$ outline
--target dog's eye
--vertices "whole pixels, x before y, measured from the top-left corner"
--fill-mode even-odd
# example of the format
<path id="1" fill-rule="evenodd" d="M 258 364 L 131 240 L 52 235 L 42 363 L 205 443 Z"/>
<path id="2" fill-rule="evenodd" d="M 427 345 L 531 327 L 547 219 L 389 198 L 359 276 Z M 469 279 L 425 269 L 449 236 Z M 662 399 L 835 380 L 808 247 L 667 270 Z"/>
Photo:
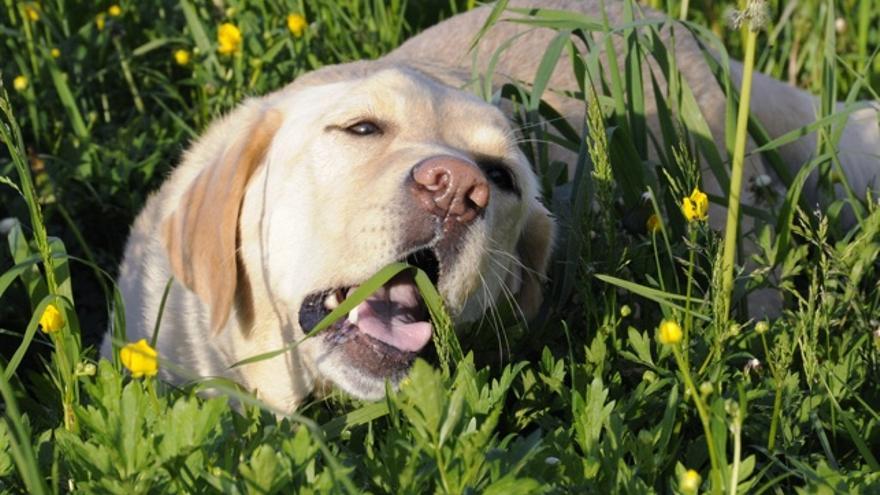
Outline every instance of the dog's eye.
<path id="1" fill-rule="evenodd" d="M 369 121 L 360 121 L 346 128 L 345 131 L 351 134 L 359 136 L 367 136 L 379 134 L 382 134 L 382 129 L 376 123 Z"/>
<path id="2" fill-rule="evenodd" d="M 498 187 L 503 190 L 511 192 L 518 193 L 518 189 L 514 178 L 509 168 L 502 164 L 491 162 L 481 164 L 488 179 Z"/>

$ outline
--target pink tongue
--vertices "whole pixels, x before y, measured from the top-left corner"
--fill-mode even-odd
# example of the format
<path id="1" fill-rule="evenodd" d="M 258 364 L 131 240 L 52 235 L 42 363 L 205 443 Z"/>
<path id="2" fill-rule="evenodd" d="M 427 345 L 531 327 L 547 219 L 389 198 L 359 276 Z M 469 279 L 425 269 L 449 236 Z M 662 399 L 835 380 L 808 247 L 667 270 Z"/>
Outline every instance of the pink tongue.
<path id="1" fill-rule="evenodd" d="M 402 351 L 417 352 L 424 348 L 431 339 L 432 325 L 427 319 L 426 311 L 421 307 L 421 299 L 413 279 L 409 272 L 397 276 L 376 291 L 356 308 L 358 313 L 357 324 L 360 331 Z"/>

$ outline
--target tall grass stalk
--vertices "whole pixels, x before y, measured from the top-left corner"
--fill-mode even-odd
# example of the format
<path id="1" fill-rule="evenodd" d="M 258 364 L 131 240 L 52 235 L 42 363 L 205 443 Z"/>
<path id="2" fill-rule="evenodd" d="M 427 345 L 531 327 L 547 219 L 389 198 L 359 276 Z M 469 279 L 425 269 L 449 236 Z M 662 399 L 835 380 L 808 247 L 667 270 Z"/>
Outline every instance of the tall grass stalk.
<path id="1" fill-rule="evenodd" d="M 737 244 L 737 233 L 739 225 L 739 213 L 742 189 L 742 182 L 746 142 L 748 135 L 749 108 L 751 95 L 752 77 L 754 70 L 757 35 L 761 24 L 760 15 L 752 15 L 756 12 L 763 12 L 765 5 L 762 0 L 750 0 L 741 15 L 747 24 L 745 39 L 745 57 L 737 119 L 731 175 L 727 216 L 721 269 L 723 273 L 722 279 L 723 305 L 720 309 L 722 316 L 729 316 L 733 292 L 735 263 Z"/>
<path id="2" fill-rule="evenodd" d="M 25 146 L 20 129 L 13 114 L 5 88 L 0 87 L 0 109 L 5 117 L 5 122 L 0 122 L 0 136 L 7 148 L 19 178 L 20 188 L 28 208 L 34 239 L 43 264 L 48 292 L 52 296 L 60 297 L 59 288 L 56 278 L 55 265 L 42 214 L 28 164 L 24 157 Z M 76 432 L 76 419 L 73 413 L 73 400 L 77 395 L 76 390 L 77 386 L 76 379 L 73 375 L 73 365 L 69 360 L 64 344 L 70 330 L 69 323 L 58 331 L 51 334 L 56 348 L 56 354 L 61 367 L 59 371 L 61 376 L 63 412 L 65 429 Z"/>

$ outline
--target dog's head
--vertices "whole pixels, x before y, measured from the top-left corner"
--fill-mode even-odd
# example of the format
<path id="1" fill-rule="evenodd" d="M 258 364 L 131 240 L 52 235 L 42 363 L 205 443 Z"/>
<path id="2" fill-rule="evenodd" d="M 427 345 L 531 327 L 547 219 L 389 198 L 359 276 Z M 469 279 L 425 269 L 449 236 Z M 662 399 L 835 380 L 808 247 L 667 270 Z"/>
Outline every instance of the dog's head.
<path id="1" fill-rule="evenodd" d="M 174 274 L 210 307 L 212 324 L 218 331 L 232 325 L 244 331 L 248 339 L 261 339 L 260 333 L 281 327 L 292 340 L 299 339 L 354 289 L 388 263 L 404 260 L 425 270 L 434 281 L 456 323 L 474 321 L 496 302 L 509 297 L 527 316 L 537 309 L 553 236 L 553 222 L 540 202 L 537 182 L 504 115 L 497 108 L 411 68 L 369 62 L 333 67 L 305 76 L 287 88 L 249 104 L 233 123 L 239 130 L 196 177 L 165 224 L 165 241 Z M 412 360 L 431 340 L 432 328 L 411 274 L 402 274 L 391 280 L 329 329 L 297 347 L 313 379 L 326 378 L 361 399 L 382 397 L 386 378 L 396 384 L 405 374 Z"/>

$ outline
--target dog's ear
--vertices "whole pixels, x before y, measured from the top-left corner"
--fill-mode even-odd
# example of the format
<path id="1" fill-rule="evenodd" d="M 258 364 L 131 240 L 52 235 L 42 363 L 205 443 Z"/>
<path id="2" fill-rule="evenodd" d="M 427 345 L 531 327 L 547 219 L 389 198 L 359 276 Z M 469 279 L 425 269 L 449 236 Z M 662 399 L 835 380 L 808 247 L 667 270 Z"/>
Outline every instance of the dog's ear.
<path id="1" fill-rule="evenodd" d="M 183 195 L 177 207 L 165 221 L 162 236 L 174 277 L 198 296 L 210 309 L 210 326 L 216 333 L 227 323 L 234 304 L 239 315 L 246 322 L 253 319 L 253 311 L 249 284 L 238 256 L 238 223 L 241 206 L 248 182 L 265 157 L 268 148 L 282 121 L 281 113 L 272 109 L 255 114 L 253 119 L 222 153 L 203 169 Z"/>
<path id="2" fill-rule="evenodd" d="M 516 299 L 525 317 L 529 319 L 536 315 L 542 301 L 543 287 L 552 250 L 554 244 L 556 225 L 549 212 L 537 199 L 533 199 L 529 214 L 517 246 L 517 253 L 522 264 L 521 283 Z"/>

